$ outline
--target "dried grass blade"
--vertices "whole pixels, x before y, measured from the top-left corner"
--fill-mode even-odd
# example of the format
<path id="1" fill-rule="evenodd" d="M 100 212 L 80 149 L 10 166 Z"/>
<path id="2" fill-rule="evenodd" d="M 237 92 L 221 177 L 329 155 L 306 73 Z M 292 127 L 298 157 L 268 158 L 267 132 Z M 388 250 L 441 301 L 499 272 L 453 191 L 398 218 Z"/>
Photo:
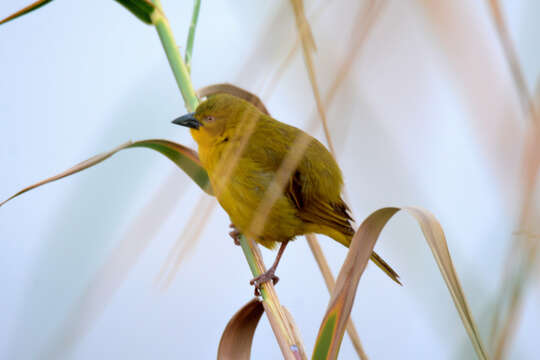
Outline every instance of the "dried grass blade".
<path id="1" fill-rule="evenodd" d="M 286 318 L 294 336 L 295 344 L 298 344 L 297 351 L 298 356 L 300 360 L 305 359 L 307 359 L 307 354 L 306 354 L 304 349 L 305 349 L 302 339 L 300 337 L 300 331 L 294 320 L 293 316 L 292 315 L 285 306 L 282 306 L 282 310 Z"/>
<path id="2" fill-rule="evenodd" d="M 212 196 L 212 189 L 206 172 L 201 166 L 196 152 L 191 149 L 184 146 L 167 140 L 153 139 L 133 142 L 129 141 L 107 152 L 92 157 L 56 175 L 38 182 L 23 189 L 13 195 L 0 203 L 0 207 L 14 198 L 28 191 L 43 185 L 63 178 L 74 174 L 100 163 L 113 155 L 119 151 L 127 148 L 142 147 L 149 148 L 159 152 L 163 155 L 167 157 L 177 165 L 200 186 L 200 188 Z"/>
<path id="3" fill-rule="evenodd" d="M 315 234 L 308 234 L 306 237 L 308 244 L 314 256 L 325 281 L 325 283 L 330 294 L 332 294 L 335 287 L 335 280 L 324 255 Z M 352 343 L 360 359 L 367 360 L 368 357 L 359 338 L 359 336 L 353 321 L 349 318 L 347 325 L 347 332 Z"/>
<path id="4" fill-rule="evenodd" d="M 200 163 L 197 153 L 193 150 L 180 144 L 171 141 L 159 139 L 153 139 L 149 140 L 137 141 L 128 146 L 131 148 L 136 147 L 143 147 L 155 150 L 168 158 L 181 168 L 203 191 L 210 195 L 213 195 L 211 185 L 206 171 Z"/>
<path id="5" fill-rule="evenodd" d="M 533 235 L 535 226 L 538 222 L 538 215 L 534 205 L 535 192 L 540 174 L 540 120 L 538 117 L 530 126 L 525 141 L 523 153 L 524 185 L 519 227 L 519 235 L 511 245 L 507 260 L 505 276 L 499 292 L 498 301 L 495 307 L 492 336 L 494 344 L 494 360 L 503 358 L 510 342 L 518 320 L 519 311 L 523 304 L 522 300 L 525 287 L 537 260 L 537 251 L 539 244 L 539 238 Z M 537 82 L 533 104 L 540 104 L 540 82 Z M 503 306 L 507 301 L 509 304 L 503 321 L 500 315 L 503 311 Z M 535 114 L 539 114 L 537 106 Z"/>
<path id="6" fill-rule="evenodd" d="M 24 188 L 5 200 L 0 203 L 0 206 L 4 205 L 5 203 L 22 194 L 33 189 L 43 185 L 63 178 L 69 176 L 86 169 L 99 163 L 103 161 L 113 155 L 117 152 L 130 146 L 133 143 L 130 141 L 119 146 L 112 150 L 92 157 L 84 161 L 79 163 L 65 171 Z"/>
<path id="7" fill-rule="evenodd" d="M 305 15 L 303 0 L 291 0 L 295 15 L 295 19 L 296 21 L 299 33 L 306 45 L 307 50 L 312 51 L 316 51 L 316 46 L 311 27 L 310 26 Z"/>
<path id="8" fill-rule="evenodd" d="M 515 48 L 511 40 L 509 32 L 506 26 L 499 2 L 498 0 L 489 0 L 489 6 L 496 26 L 495 26 L 506 56 L 506 58 L 516 85 L 519 95 L 520 102 L 525 116 L 530 118 L 530 120 L 539 124 L 532 101 L 531 101 L 525 78 L 521 69 Z"/>
<path id="9" fill-rule="evenodd" d="M 221 93 L 226 93 L 238 97 L 251 103 L 255 106 L 262 112 L 268 115 L 270 115 L 264 104 L 258 96 L 246 90 L 231 84 L 225 83 L 220 84 L 216 84 L 207 86 L 202 88 L 197 91 L 198 96 L 201 98 L 209 96 L 214 94 Z"/>
<path id="10" fill-rule="evenodd" d="M 349 318 L 359 280 L 365 268 L 380 233 L 392 216 L 400 210 L 405 210 L 417 220 L 431 249 L 438 266 L 451 294 L 453 300 L 478 357 L 483 360 L 488 358 L 475 323 L 471 314 L 452 262 L 441 226 L 432 214 L 425 210 L 411 207 L 400 208 L 394 207 L 390 207 L 377 210 L 365 219 L 353 238 L 348 255 L 339 274 L 327 311 L 320 328 L 313 356 L 318 359 L 336 359 L 338 354 L 348 318 Z"/>
<path id="11" fill-rule="evenodd" d="M 31 12 L 43 6 L 52 1 L 53 0 L 39 0 L 27 6 L 13 14 L 1 20 L 0 21 L 0 25 L 1 25 Z"/>
<path id="12" fill-rule="evenodd" d="M 255 331 L 264 310 L 262 303 L 258 298 L 254 298 L 240 309 L 229 321 L 222 335 L 218 349 L 217 360 L 250 360 L 252 342 Z"/>
<path id="13" fill-rule="evenodd" d="M 312 52 L 314 49 L 313 45 L 314 43 L 311 31 L 308 23 L 303 11 L 303 5 L 301 0 L 291 0 L 295 14 L 295 17 L 299 34 L 301 38 L 303 54 L 313 93 L 315 98 L 317 109 L 321 118 L 326 139 L 330 150 L 332 154 L 335 154 L 333 143 L 330 134 L 327 122 L 326 113 L 321 97 L 317 82 L 312 56 Z"/>

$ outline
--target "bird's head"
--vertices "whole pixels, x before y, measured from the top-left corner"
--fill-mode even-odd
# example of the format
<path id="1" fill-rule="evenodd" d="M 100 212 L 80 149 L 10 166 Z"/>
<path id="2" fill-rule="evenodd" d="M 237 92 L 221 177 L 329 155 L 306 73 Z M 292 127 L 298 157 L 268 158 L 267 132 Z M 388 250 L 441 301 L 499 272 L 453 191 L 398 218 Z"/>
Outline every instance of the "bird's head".
<path id="1" fill-rule="evenodd" d="M 249 103 L 237 97 L 227 94 L 217 94 L 211 96 L 199 105 L 194 113 L 189 113 L 174 120 L 173 123 L 191 128 L 191 135 L 195 139 L 199 146 L 211 146 L 223 141 L 227 141 L 232 137 L 236 136 L 240 122 L 245 123 L 246 120 L 253 119 L 260 115 L 259 111 Z"/>

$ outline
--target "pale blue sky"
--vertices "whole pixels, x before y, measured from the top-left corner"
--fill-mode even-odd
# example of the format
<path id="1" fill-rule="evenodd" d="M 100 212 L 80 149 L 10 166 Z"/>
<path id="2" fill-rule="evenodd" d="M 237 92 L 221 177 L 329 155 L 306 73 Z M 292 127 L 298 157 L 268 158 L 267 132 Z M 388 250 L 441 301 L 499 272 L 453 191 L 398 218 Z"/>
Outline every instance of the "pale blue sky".
<path id="1" fill-rule="evenodd" d="M 120 153 L 96 167 L 26 194 L 0 208 L 0 309 L 0 358 L 13 359 L 210 359 L 215 357 L 220 335 L 230 317 L 252 296 L 248 266 L 228 235 L 228 216 L 217 206 L 208 217 L 208 224 L 167 290 L 162 292 L 153 282 L 204 194 L 166 159 L 147 150 L 135 149 Z M 463 286 L 487 343 L 488 310 L 500 281 L 505 255 L 517 217 L 521 147 L 526 127 L 511 79 L 486 6 L 461 0 L 435 9 L 420 2 L 389 2 L 327 114 L 357 222 L 382 205 L 410 205 L 426 207 L 441 220 Z M 84 2 L 55 1 L 34 13 L 0 27 L 0 165 L 0 199 L 6 198 L 22 187 L 63 170 L 80 161 L 132 139 L 167 138 L 194 147 L 188 132 L 170 124 L 170 120 L 186 111 L 154 28 L 143 24 L 114 1 Z M 398 288 L 370 265 L 362 278 L 352 316 L 368 354 L 374 359 L 444 359 L 473 358 L 472 348 L 446 288 L 418 228 L 409 217 L 401 215 L 392 221 L 376 248 L 401 274 L 405 287 Z M 215 1 L 203 1 L 193 57 L 193 82 L 196 87 L 229 81 L 261 95 L 274 117 L 305 129 L 316 108 L 301 55 L 298 51 L 270 97 L 266 86 L 297 40 L 295 25 L 289 2 Z M 310 353 L 329 298 L 305 240 L 299 238 L 286 252 L 278 270 L 278 294 L 295 318 Z M 347 54 L 358 3 L 338 0 L 321 9 L 322 1 L 305 1 L 318 48 L 315 58 L 319 82 L 324 95 Z M 529 87 L 534 87 L 540 68 L 538 1 L 505 2 L 505 13 Z M 539 328 L 538 285 L 527 294 L 525 311 L 511 354 L 512 359 L 534 359 Z M 191 2 L 162 1 L 182 52 L 191 15 Z M 253 359 L 277 359 L 281 354 L 265 318 L 254 336 Z M 347 250 L 323 237 L 320 241 L 336 274 Z M 30 2 L 19 0 L 0 3 L 0 17 L 10 14 Z M 346 337 L 340 356 L 344 359 L 355 358 L 352 346 Z M 268 264 L 276 254 L 263 250 Z M 314 135 L 324 141 L 320 128 Z"/>

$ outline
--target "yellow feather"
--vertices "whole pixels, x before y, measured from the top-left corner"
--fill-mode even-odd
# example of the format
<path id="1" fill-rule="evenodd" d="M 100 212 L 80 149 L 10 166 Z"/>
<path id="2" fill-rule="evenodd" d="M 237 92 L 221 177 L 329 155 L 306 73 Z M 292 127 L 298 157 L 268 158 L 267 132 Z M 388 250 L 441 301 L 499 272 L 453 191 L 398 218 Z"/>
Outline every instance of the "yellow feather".
<path id="1" fill-rule="evenodd" d="M 328 236 L 348 247 L 354 233 L 348 209 L 341 196 L 343 184 L 341 172 L 333 157 L 321 143 L 301 130 L 278 121 L 262 113 L 250 103 L 230 95 L 220 94 L 211 97 L 199 105 L 194 116 L 200 126 L 191 130 L 191 134 L 198 144 L 200 159 L 208 174 L 217 198 L 237 229 L 267 248 L 273 248 L 278 244 L 308 233 L 320 233 Z M 275 178 L 278 170 L 294 141 L 301 135 L 309 137 L 309 144 L 298 165 L 281 192 L 276 195 L 277 199 L 270 209 L 262 227 L 257 231 L 253 230 L 255 215 Z M 395 281 L 399 283 L 397 273 L 374 252 L 370 259 Z"/>

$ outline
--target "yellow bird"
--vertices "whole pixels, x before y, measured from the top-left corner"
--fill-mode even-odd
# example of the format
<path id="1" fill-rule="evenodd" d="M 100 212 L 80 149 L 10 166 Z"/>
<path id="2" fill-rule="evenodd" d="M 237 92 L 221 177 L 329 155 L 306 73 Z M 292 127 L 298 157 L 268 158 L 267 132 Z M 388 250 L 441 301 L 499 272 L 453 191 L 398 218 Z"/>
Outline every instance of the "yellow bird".
<path id="1" fill-rule="evenodd" d="M 278 280 L 274 273 L 287 244 L 297 236 L 312 233 L 325 234 L 348 248 L 355 232 L 350 223 L 352 219 L 347 206 L 341 196 L 343 185 L 342 174 L 334 158 L 319 141 L 299 129 L 276 120 L 261 112 L 249 102 L 228 94 L 215 94 L 197 106 L 196 112 L 177 118 L 173 123 L 191 128 L 191 134 L 197 143 L 200 160 L 208 174 L 217 199 L 229 216 L 235 229 L 230 235 L 234 237 L 241 233 L 271 250 L 277 243 L 281 245 L 274 264 L 264 273 L 251 281 L 257 288 L 265 281 Z M 401 284 L 397 273 L 373 251 L 370 259 L 396 282 Z M 305 149 L 303 153 L 293 149 L 303 146 Z M 280 184 L 280 174 L 285 175 Z"/>

